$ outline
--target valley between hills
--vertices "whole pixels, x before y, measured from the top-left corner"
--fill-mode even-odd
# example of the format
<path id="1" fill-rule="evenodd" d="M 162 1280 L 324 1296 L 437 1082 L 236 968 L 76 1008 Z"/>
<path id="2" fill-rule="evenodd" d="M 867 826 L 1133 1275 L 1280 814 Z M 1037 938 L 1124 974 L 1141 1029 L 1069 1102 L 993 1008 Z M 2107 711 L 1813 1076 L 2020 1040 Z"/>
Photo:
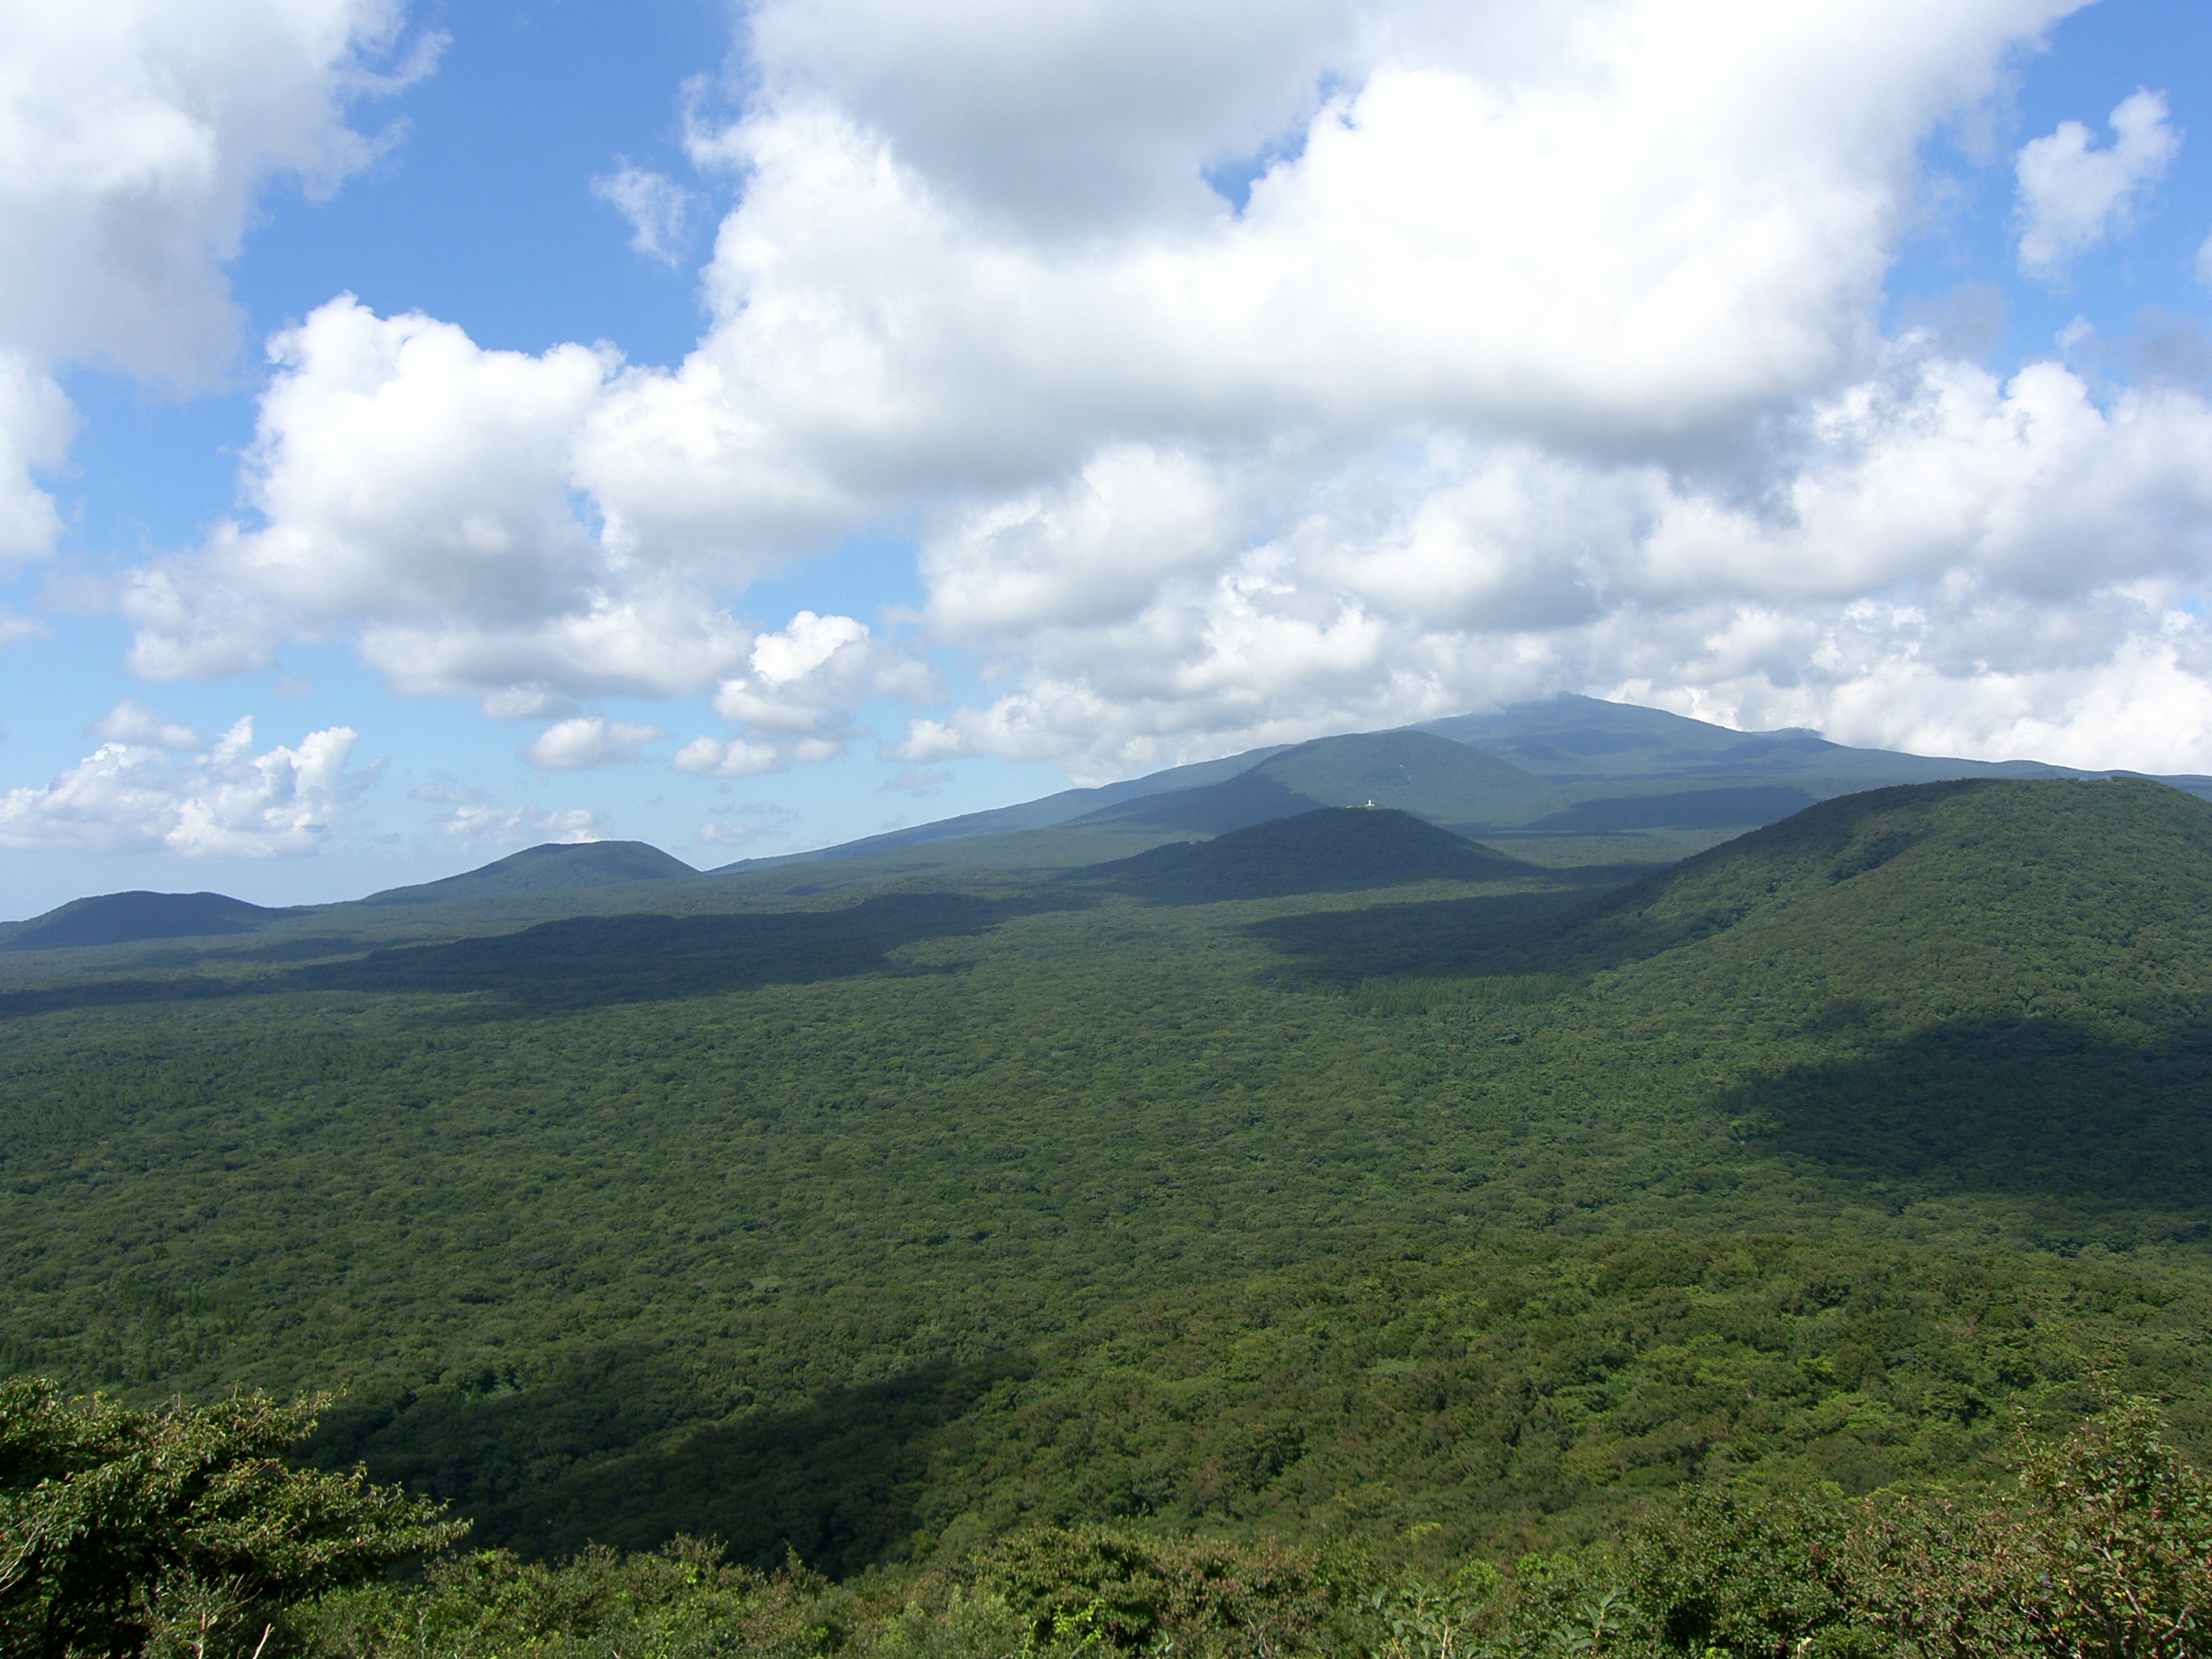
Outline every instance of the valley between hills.
<path id="1" fill-rule="evenodd" d="M 294 1458 L 443 1502 L 488 1554 L 298 1613 L 296 1651 L 397 1654 L 408 1617 L 456 1652 L 2034 1652 L 2026 1625 L 1937 1623 L 1901 1646 L 1899 1601 L 2034 1552 L 1956 1524 L 2031 1528 L 2037 1468 L 2125 1430 L 2189 1492 L 2212 1438 L 2212 784 L 1922 759 L 1570 699 L 1412 731 L 1335 738 L 705 874 L 635 842 L 536 848 L 446 882 L 291 912 L 209 896 L 107 895 L 0 929 L 0 1368 L 132 1408 L 336 1391 Z"/>

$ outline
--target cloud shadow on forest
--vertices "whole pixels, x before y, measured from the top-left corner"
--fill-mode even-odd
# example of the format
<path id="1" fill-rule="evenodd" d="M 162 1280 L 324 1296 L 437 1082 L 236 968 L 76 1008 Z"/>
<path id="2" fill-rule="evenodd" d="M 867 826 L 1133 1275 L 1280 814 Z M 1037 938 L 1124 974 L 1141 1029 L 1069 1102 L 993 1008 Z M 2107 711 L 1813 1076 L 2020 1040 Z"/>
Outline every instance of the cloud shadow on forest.
<path id="1" fill-rule="evenodd" d="M 963 893 L 890 893 L 834 909 L 693 916 L 638 915 L 567 919 L 499 936 L 377 951 L 358 961 L 309 967 L 288 978 L 295 988 L 421 993 L 496 992 L 532 1007 L 586 1007 L 727 992 L 773 983 L 799 984 L 887 971 L 891 951 L 931 939 L 978 936 L 1018 915 L 1073 907 L 1069 900 L 992 899 Z"/>
<path id="2" fill-rule="evenodd" d="M 2186 1026 L 2160 1042 L 2136 1045 L 2070 1020 L 2039 1018 L 1959 1021 L 1934 1025 L 1867 1054 L 1802 1066 L 1736 1086 L 1712 1103 L 1755 1144 L 1808 1161 L 1832 1175 L 1893 1195 L 2007 1194 L 2036 1201 L 2035 1229 L 2046 1244 L 2129 1242 L 2212 1232 L 2212 1027 Z"/>
<path id="3" fill-rule="evenodd" d="M 0 1020 L 64 1010 L 318 991 L 496 995 L 478 1018 L 522 1009 L 580 1008 L 725 993 L 771 984 L 797 984 L 896 971 L 888 959 L 892 951 L 932 939 L 978 936 L 1018 915 L 1085 906 L 1082 896 L 989 898 L 968 893 L 887 893 L 833 909 L 682 916 L 645 915 L 563 919 L 495 936 L 378 950 L 354 960 L 316 963 L 280 975 L 236 980 L 210 977 L 95 980 L 0 994 Z"/>
<path id="4" fill-rule="evenodd" d="M 1513 974 L 1547 969 L 1559 922 L 1590 903 L 1593 887 L 1612 887 L 1623 880 L 1618 872 L 1579 884 L 1540 891 L 1376 905 L 1353 909 L 1311 912 L 1277 917 L 1249 924 L 1245 932 L 1286 957 L 1292 977 L 1343 986 L 1372 976 Z"/>
<path id="5" fill-rule="evenodd" d="M 772 1570 L 793 1549 L 811 1566 L 840 1577 L 897 1556 L 918 1523 L 915 1506 L 929 1486 L 933 1444 L 1000 1382 L 1030 1374 L 1027 1362 L 1011 1355 L 969 1364 L 933 1364 L 870 1384 L 830 1390 L 803 1407 L 688 1426 L 702 1411 L 694 1370 L 656 1352 L 609 1350 L 576 1358 L 562 1374 L 521 1390 L 495 1391 L 496 1379 L 335 1408 L 306 1451 L 307 1461 L 337 1468 L 365 1462 L 372 1477 L 436 1494 L 477 1523 L 470 1541 L 540 1557 L 565 1556 L 591 1541 L 647 1550 L 683 1533 L 722 1540 L 732 1560 Z"/>

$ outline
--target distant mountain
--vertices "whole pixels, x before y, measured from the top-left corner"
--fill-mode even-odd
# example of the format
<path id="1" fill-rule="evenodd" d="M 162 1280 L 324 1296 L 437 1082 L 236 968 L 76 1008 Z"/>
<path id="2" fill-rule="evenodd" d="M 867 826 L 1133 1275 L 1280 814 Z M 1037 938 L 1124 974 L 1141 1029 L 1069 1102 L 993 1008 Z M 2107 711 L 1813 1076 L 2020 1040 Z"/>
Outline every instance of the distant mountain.
<path id="1" fill-rule="evenodd" d="M 1987 762 L 1849 747 L 1802 728 L 1745 732 L 1662 711 L 1571 694 L 1486 714 L 1463 715 L 1421 723 L 1416 729 L 1489 750 L 1559 786 L 1579 786 L 1577 795 L 1595 802 L 1596 787 L 1607 781 L 1724 779 L 1734 784 L 1790 785 L 1817 799 L 1871 787 L 1976 777 L 2023 779 L 2135 775 L 2066 768 L 2029 760 Z M 2162 780 L 2197 793 L 2212 793 L 2212 778 L 2185 776 Z"/>
<path id="2" fill-rule="evenodd" d="M 474 898 L 583 890 L 629 883 L 696 879 L 700 872 L 660 849 L 641 842 L 601 842 L 581 843 L 549 843 L 528 848 L 471 872 L 433 882 L 381 891 L 357 902 L 371 906 L 422 905 Z"/>
<path id="3" fill-rule="evenodd" d="M 288 912 L 258 906 L 213 892 L 183 894 L 133 891 L 77 899 L 7 930 L 3 949 L 37 950 L 118 945 L 157 940 L 246 933 Z"/>
<path id="4" fill-rule="evenodd" d="M 1565 803 L 1554 787 L 1492 755 L 1429 733 L 1404 730 L 1322 738 L 1281 751 L 1222 783 L 1143 798 L 1091 812 L 1077 823 L 1140 823 L 1216 834 L 1323 807 L 1372 805 L 1393 808 L 1437 823 L 1467 826 L 1523 823 Z"/>
<path id="5" fill-rule="evenodd" d="M 787 864 L 856 858 L 940 841 L 1059 827 L 1117 804 L 1158 793 L 1194 789 L 1233 777 L 1285 749 L 1276 744 L 1215 760 L 1182 766 L 1105 786 L 1061 791 L 1034 801 L 972 813 L 870 836 L 825 849 L 741 860 L 707 872 L 717 875 L 769 869 Z"/>
<path id="6" fill-rule="evenodd" d="M 1217 834 L 1324 807 L 1375 802 L 1468 832 L 1511 839 L 1751 829 L 1776 822 L 1820 800 L 1882 786 L 1973 777 L 2031 779 L 2130 775 L 2087 773 L 2032 761 L 1984 762 L 1851 748 L 1801 728 L 1746 732 L 1656 710 L 1572 695 L 1386 732 L 1334 737 L 1291 747 L 1262 749 L 1092 789 L 1066 791 L 1019 805 L 957 817 L 814 851 L 734 863 L 711 872 L 724 875 L 882 854 L 940 842 L 1070 827 Z M 2178 776 L 2161 781 L 2212 799 L 2212 777 Z"/>
<path id="7" fill-rule="evenodd" d="M 1539 818 L 1525 826 L 1529 834 L 1595 835 L 1655 829 L 1716 829 L 1751 827 L 1773 823 L 1814 805 L 1818 797 L 1796 786 L 1750 784 L 1699 789 L 1670 789 L 1625 796 L 1610 795 L 1583 800 Z"/>
<path id="8" fill-rule="evenodd" d="M 1172 844 L 1073 873 L 1139 896 L 1170 902 L 1193 903 L 1316 892 L 1370 890 L 1431 879 L 1498 880 L 1541 873 L 1535 867 L 1491 850 L 1398 809 L 1321 808 L 1234 830 L 1206 842 Z"/>
<path id="9" fill-rule="evenodd" d="M 1886 756 L 1887 751 L 1850 750 L 1802 728 L 1749 733 L 1654 709 L 1571 695 L 1565 695 L 1486 714 L 1462 715 L 1420 723 L 1416 729 L 1491 750 L 1527 770 L 1559 781 L 1583 781 L 1608 777 L 1795 772 L 1830 756 Z M 1917 757 L 1895 756 L 1897 761 L 1917 762 Z"/>
<path id="10" fill-rule="evenodd" d="M 1814 803 L 1886 786 L 1962 779 L 2059 779 L 2139 775 L 2081 772 L 2031 761 L 1990 763 L 1850 748 L 1803 730 L 1743 732 L 1653 709 L 1565 695 L 1489 714 L 1457 716 L 1393 731 L 1331 737 L 1289 747 L 1270 747 L 798 854 L 739 861 L 707 873 L 730 877 L 842 861 L 843 878 L 775 876 L 762 890 L 802 893 L 921 873 L 1065 871 L 1171 837 L 1214 836 L 1325 808 L 1372 804 L 1535 854 L 1547 841 L 1577 842 L 1549 861 L 1657 862 L 1802 811 Z M 535 847 L 457 877 L 380 892 L 346 905 L 313 907 L 319 924 L 344 932 L 369 913 L 507 898 L 530 900 L 532 921 L 561 912 L 561 896 L 633 884 L 695 880 L 701 872 L 646 842 L 621 842 Z M 76 902 L 113 908 L 76 921 L 72 905 L 23 924 L 0 924 L 0 948 L 52 948 L 64 942 L 121 943 L 243 932 L 276 913 L 215 895 L 137 894 Z M 2158 781 L 2212 799 L 2212 777 L 2185 775 Z M 1591 838 L 1627 838 L 1592 848 Z"/>

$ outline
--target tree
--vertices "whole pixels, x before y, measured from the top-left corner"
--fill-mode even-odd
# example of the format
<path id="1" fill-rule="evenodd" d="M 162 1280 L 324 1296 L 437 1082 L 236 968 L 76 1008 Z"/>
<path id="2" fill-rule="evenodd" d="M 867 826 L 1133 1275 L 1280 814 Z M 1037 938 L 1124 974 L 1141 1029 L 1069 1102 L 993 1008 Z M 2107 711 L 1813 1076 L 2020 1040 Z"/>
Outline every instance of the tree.
<path id="1" fill-rule="evenodd" d="M 0 1644 L 8 1654 L 63 1659 L 77 1655 L 258 1653 L 290 1603 L 374 1575 L 392 1561 L 451 1542 L 466 1530 L 429 1500 L 368 1484 L 360 1468 L 343 1474 L 289 1468 L 280 1455 L 312 1430 L 324 1397 L 284 1405 L 255 1392 L 210 1405 L 140 1412 L 99 1395 L 71 1400 L 43 1378 L 0 1382 Z"/>
<path id="2" fill-rule="evenodd" d="M 2212 1482 L 2182 1462 L 2161 1440 L 2160 1415 L 2153 1402 L 2138 1397 L 2113 1407 L 2059 1446 L 2033 1449 L 2024 1461 L 2021 1480 L 2027 1500 L 2025 1610 L 2051 1653 L 2075 1659 L 2179 1659 L 2203 1651 L 2203 1637 L 2212 1626 Z"/>

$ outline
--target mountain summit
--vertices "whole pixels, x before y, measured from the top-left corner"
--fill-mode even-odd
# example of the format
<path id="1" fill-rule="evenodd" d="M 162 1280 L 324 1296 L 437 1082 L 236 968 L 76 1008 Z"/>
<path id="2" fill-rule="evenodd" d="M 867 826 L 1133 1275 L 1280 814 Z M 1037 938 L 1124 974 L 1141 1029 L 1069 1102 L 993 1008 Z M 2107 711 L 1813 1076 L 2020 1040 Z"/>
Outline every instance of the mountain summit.
<path id="1" fill-rule="evenodd" d="M 375 893 L 359 902 L 380 906 L 426 904 L 463 899 L 582 890 L 634 882 L 691 879 L 699 874 L 694 868 L 647 842 L 609 841 L 576 843 L 547 843 L 528 848 L 472 871 L 433 882 Z"/>

